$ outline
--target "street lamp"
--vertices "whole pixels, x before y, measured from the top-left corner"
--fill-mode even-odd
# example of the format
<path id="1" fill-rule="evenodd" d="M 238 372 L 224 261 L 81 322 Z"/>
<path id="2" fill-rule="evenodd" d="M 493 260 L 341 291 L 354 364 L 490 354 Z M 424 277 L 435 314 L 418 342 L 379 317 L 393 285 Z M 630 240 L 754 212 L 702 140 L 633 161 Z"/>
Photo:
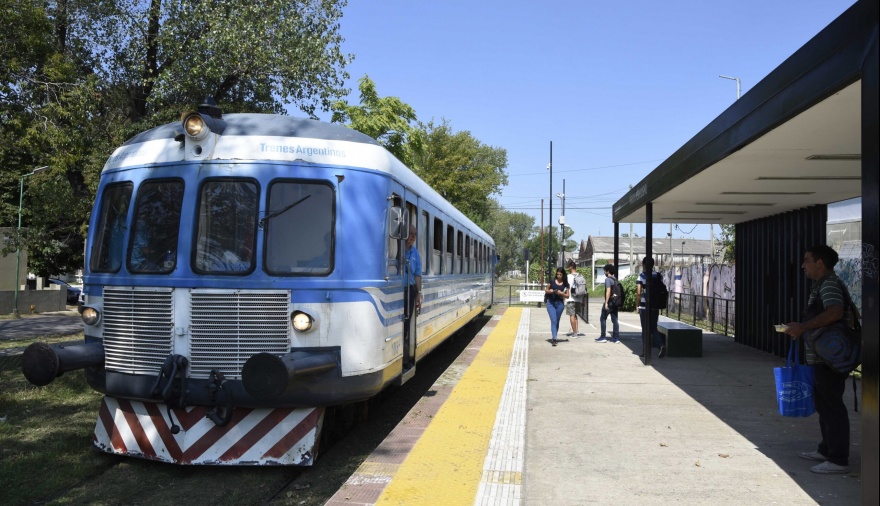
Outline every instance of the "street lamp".
<path id="1" fill-rule="evenodd" d="M 681 250 L 682 256 L 682 265 L 684 265 L 685 264 L 684 259 L 684 255 L 683 251 L 685 244 L 686 241 L 682 241 L 682 246 Z"/>
<path id="2" fill-rule="evenodd" d="M 19 302 L 19 284 L 20 268 L 21 238 L 21 227 L 23 200 L 23 184 L 25 178 L 48 169 L 48 166 L 43 166 L 35 169 L 31 172 L 20 177 L 20 199 L 18 211 L 17 246 L 16 255 L 16 275 L 14 293 L 14 300 L 13 317 L 19 317 L 18 300 Z"/>
<path id="3" fill-rule="evenodd" d="M 719 77 L 727 79 L 736 81 L 737 89 L 737 100 L 740 98 L 741 94 L 741 86 L 740 79 L 737 77 L 732 77 L 721 75 L 719 75 Z"/>

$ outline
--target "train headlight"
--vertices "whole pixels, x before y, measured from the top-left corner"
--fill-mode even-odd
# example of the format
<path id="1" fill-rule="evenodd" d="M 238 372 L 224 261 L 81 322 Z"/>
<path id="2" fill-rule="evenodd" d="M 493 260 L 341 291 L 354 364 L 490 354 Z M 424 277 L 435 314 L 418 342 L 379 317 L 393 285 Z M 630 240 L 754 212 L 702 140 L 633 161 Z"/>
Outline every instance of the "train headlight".
<path id="1" fill-rule="evenodd" d="M 314 321 L 312 317 L 305 313 L 300 311 L 295 311 L 292 315 L 292 321 L 294 329 L 300 332 L 305 332 L 311 330 Z"/>
<path id="2" fill-rule="evenodd" d="M 196 140 L 201 140 L 206 136 L 209 130 L 203 117 L 197 113 L 185 113 L 182 122 L 184 131 L 192 138 Z"/>
<path id="3" fill-rule="evenodd" d="M 87 325 L 92 326 L 97 324 L 100 319 L 100 315 L 99 311 L 94 308 L 90 307 L 84 307 L 81 316 L 83 322 Z"/>

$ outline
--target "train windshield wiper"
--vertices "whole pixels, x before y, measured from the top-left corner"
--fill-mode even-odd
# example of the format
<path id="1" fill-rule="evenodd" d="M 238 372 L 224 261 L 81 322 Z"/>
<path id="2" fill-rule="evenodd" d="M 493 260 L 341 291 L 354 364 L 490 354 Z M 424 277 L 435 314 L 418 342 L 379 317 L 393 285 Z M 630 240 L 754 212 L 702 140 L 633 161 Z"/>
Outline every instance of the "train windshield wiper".
<path id="1" fill-rule="evenodd" d="M 259 227 L 262 228 L 267 221 L 280 215 L 284 213 L 294 207 L 298 205 L 310 197 L 312 195 L 308 195 L 279 210 L 268 214 L 259 221 Z"/>

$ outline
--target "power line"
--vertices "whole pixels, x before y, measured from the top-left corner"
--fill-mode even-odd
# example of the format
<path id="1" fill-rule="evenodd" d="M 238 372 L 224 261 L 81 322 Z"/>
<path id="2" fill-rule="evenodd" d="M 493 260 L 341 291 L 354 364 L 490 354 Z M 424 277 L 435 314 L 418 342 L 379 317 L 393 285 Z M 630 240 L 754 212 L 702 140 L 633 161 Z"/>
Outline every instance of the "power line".
<path id="1" fill-rule="evenodd" d="M 578 172 L 600 170 L 604 169 L 622 167 L 655 162 L 663 160 L 661 159 L 657 159 L 653 160 L 649 160 L 640 162 L 636 162 L 623 164 L 613 165 L 598 167 L 592 167 L 579 169 L 561 170 L 556 170 L 557 173 L 561 173 Z M 508 173 L 508 177 L 520 176 L 533 175 L 545 174 L 546 172 L 537 173 L 509 174 Z"/>

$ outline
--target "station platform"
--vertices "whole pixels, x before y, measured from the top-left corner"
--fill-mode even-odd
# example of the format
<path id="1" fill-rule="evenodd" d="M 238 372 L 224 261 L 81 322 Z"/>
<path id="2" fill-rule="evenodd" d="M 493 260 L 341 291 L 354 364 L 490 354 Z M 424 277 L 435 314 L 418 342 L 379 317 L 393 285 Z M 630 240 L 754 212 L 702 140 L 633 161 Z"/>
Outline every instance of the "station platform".
<path id="1" fill-rule="evenodd" d="M 437 505 L 726 504 L 801 504 L 852 505 L 861 503 L 861 416 L 853 410 L 852 383 L 848 381 L 844 399 L 850 408 L 851 440 L 850 473 L 843 475 L 817 475 L 808 470 L 814 463 L 798 458 L 798 451 L 813 451 L 820 436 L 817 415 L 806 418 L 785 418 L 777 414 L 773 369 L 784 360 L 734 342 L 730 337 L 704 331 L 702 358 L 654 358 L 648 367 L 637 355 L 642 351 L 638 313 L 620 313 L 621 343 L 597 343 L 600 308 L 598 300 L 589 307 L 590 323 L 579 322 L 582 338 L 565 337 L 570 328 L 567 316 L 561 322 L 558 346 L 552 347 L 547 309 L 534 306 L 501 308 L 446 372 L 330 500 L 327 505 Z"/>

